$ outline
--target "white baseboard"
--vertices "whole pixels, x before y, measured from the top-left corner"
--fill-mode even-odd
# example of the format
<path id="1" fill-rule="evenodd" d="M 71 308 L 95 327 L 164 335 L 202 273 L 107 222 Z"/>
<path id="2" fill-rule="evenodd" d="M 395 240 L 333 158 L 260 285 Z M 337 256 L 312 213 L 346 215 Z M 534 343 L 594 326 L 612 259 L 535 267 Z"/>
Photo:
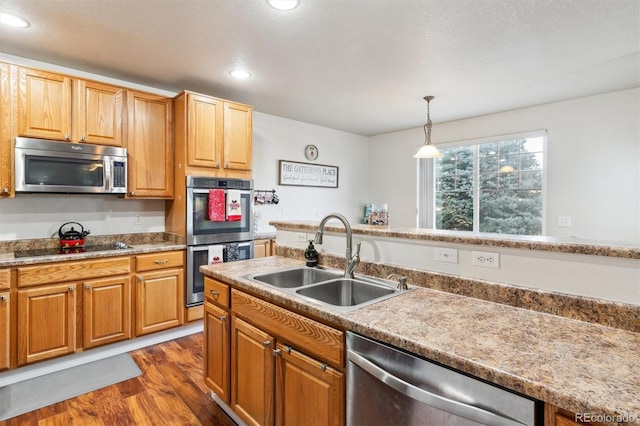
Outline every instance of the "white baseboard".
<path id="1" fill-rule="evenodd" d="M 159 332 L 129 340 L 119 342 L 50 360 L 45 361 L 0 373 L 0 387 L 19 382 L 36 377 L 112 356 L 128 352 L 149 346 L 172 340 L 203 331 L 203 321 L 200 320 L 187 325 Z"/>
<path id="2" fill-rule="evenodd" d="M 212 398 L 225 413 L 239 426 L 248 426 L 224 401 L 219 398 L 215 392 L 211 391 L 210 394 Z"/>

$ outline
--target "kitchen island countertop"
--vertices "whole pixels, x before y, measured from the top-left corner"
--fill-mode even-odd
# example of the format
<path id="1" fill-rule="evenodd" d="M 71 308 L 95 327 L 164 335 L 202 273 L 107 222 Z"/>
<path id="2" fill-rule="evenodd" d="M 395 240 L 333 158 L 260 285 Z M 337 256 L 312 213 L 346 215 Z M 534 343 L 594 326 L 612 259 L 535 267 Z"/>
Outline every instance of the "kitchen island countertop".
<path id="1" fill-rule="evenodd" d="M 401 348 L 496 384 L 576 413 L 615 416 L 611 422 L 640 421 L 640 370 L 640 333 L 613 328 L 430 289 L 422 288 L 345 313 L 244 278 L 249 274 L 305 265 L 302 261 L 279 256 L 200 267 L 206 276 L 222 280 L 274 303 L 324 321 L 337 327 L 356 332 Z"/>

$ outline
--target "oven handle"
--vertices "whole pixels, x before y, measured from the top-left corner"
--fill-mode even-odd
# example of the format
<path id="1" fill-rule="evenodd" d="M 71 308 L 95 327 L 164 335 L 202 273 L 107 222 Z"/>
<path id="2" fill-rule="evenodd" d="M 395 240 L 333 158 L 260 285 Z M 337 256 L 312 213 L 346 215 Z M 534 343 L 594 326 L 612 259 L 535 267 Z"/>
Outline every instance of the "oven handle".
<path id="1" fill-rule="evenodd" d="M 349 350 L 347 354 L 347 359 L 381 382 L 408 397 L 433 407 L 455 415 L 488 425 L 507 426 L 524 425 L 521 422 L 487 410 L 447 398 L 444 396 L 424 390 L 393 375 L 386 371 L 356 352 Z"/>

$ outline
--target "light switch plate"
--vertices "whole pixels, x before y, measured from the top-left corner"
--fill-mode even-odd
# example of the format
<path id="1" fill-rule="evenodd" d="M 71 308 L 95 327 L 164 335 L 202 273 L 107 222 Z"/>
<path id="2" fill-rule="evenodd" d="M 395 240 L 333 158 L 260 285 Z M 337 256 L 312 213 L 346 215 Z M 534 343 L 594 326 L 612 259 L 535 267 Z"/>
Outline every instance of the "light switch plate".
<path id="1" fill-rule="evenodd" d="M 458 249 L 436 247 L 435 250 L 435 260 L 441 262 L 457 264 L 458 262 Z"/>

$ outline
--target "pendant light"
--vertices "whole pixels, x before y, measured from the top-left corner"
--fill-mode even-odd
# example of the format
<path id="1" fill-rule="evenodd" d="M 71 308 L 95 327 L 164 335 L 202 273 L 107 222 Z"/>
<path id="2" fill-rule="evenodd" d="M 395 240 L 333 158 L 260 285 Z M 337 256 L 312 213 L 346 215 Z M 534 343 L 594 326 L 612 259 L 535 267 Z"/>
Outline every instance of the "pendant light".
<path id="1" fill-rule="evenodd" d="M 427 121 L 424 126 L 425 140 L 424 144 L 421 146 L 413 157 L 416 158 L 438 158 L 442 157 L 442 153 L 431 143 L 431 135 L 432 123 L 430 117 L 430 108 L 429 110 L 430 103 L 434 98 L 434 96 L 425 96 L 424 99 L 427 103 Z"/>

